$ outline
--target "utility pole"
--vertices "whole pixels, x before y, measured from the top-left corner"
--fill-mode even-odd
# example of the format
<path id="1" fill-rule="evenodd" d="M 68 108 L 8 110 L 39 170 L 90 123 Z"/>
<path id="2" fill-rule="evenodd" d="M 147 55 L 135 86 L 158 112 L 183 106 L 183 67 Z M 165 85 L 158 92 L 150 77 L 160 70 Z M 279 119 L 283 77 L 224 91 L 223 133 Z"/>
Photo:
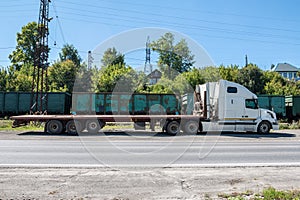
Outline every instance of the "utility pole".
<path id="1" fill-rule="evenodd" d="M 246 54 L 245 56 L 245 67 L 249 66 L 248 65 L 248 58 Z"/>
<path id="2" fill-rule="evenodd" d="M 146 45 L 146 56 L 144 70 L 144 72 L 147 76 L 148 72 L 150 75 L 152 72 L 152 66 L 150 60 L 151 51 L 150 48 L 150 38 L 148 35 Z"/>
<path id="3" fill-rule="evenodd" d="M 94 58 L 92 56 L 92 52 L 90 51 L 88 51 L 88 69 L 90 70 L 92 67 Z"/>
<path id="4" fill-rule="evenodd" d="M 38 41 L 36 42 L 34 58 L 34 67 L 32 85 L 31 98 L 31 102 L 30 113 L 43 114 L 47 113 L 47 105 L 48 79 L 47 69 L 49 65 L 48 60 L 49 51 L 48 42 L 49 29 L 48 28 L 48 22 L 50 22 L 49 13 L 49 4 L 52 0 L 41 0 L 40 5 L 38 25 Z"/>

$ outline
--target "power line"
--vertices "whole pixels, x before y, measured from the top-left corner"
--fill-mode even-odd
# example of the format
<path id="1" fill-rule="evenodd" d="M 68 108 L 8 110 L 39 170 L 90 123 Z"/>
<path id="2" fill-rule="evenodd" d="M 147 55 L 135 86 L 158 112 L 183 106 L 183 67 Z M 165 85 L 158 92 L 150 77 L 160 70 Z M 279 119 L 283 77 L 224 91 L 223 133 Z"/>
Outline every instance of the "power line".
<path id="1" fill-rule="evenodd" d="M 66 42 L 62 27 L 58 16 L 59 16 L 54 2 L 53 0 L 52 5 L 53 9 L 56 16 L 56 18 L 55 18 L 59 26 L 60 31 L 64 44 L 66 44 Z"/>
<path id="2" fill-rule="evenodd" d="M 144 23 L 156 25 L 161 25 L 161 23 L 165 23 L 171 27 L 180 28 L 184 28 L 200 30 L 213 31 L 220 31 L 233 34 L 240 34 L 244 36 L 246 35 L 251 36 L 256 36 L 270 38 L 276 38 L 288 40 L 300 40 L 297 37 L 293 38 L 281 35 L 275 34 L 264 33 L 248 31 L 219 28 L 203 26 L 196 25 L 188 26 L 186 24 L 176 23 L 172 22 L 172 23 L 160 20 L 148 19 L 139 19 L 126 15 L 115 14 L 102 12 L 101 13 L 109 16 L 109 17 L 87 14 L 85 13 L 94 13 L 99 14 L 99 10 L 98 12 L 89 11 L 81 9 L 73 8 L 69 8 L 63 7 L 66 9 L 70 9 L 80 11 L 84 11 L 85 14 L 80 13 L 68 12 L 61 12 L 67 14 L 74 16 L 75 15 L 80 16 L 86 18 L 86 17 L 94 19 L 97 18 L 112 20 L 125 21 L 129 22 Z M 276 28 L 269 28 L 257 26 L 243 25 L 237 24 L 225 23 L 212 21 L 200 20 L 206 22 L 227 25 L 240 26 L 249 28 L 253 28 L 269 30 L 273 30 L 289 32 L 300 32 L 300 31 Z M 106 23 L 105 21 L 100 23 L 117 26 L 122 26 L 124 25 L 112 24 L 110 22 Z M 114 10 L 119 10 L 119 9 L 104 7 L 100 6 L 102 8 Z M 84 19 L 85 22 L 98 23 L 93 21 L 92 21 Z M 78 5 L 87 5 L 85 4 L 72 3 Z M 93 6 L 96 7 L 100 8 L 98 6 Z M 138 11 L 134 13 L 139 13 Z M 160 14 L 155 14 L 158 16 Z M 170 15 L 166 17 L 171 17 Z M 146 13 L 141 13 L 144 14 Z M 163 16 L 165 15 L 160 15 Z M 185 18 L 180 18 L 183 19 Z"/>
<path id="3" fill-rule="evenodd" d="M 252 15 L 245 15 L 233 13 L 227 13 L 218 11 L 218 12 L 204 10 L 198 9 L 189 9 L 182 7 L 176 7 L 168 5 L 169 6 L 165 6 L 154 4 L 137 3 L 135 2 L 129 1 L 123 2 L 125 1 L 116 1 L 114 0 L 113 3 L 115 3 L 129 5 L 132 7 L 135 5 L 142 6 L 147 8 L 151 7 L 156 8 L 164 8 L 168 10 L 179 10 L 181 14 L 182 13 L 186 12 L 185 11 L 189 13 L 204 13 L 212 15 L 216 15 L 225 16 L 223 15 L 232 16 L 243 17 L 252 19 L 254 18 L 259 19 L 272 20 L 274 21 L 295 22 L 299 23 L 300 21 L 299 20 L 289 19 L 285 19 L 270 17 L 260 16 L 260 17 Z M 76 5 L 92 7 L 97 7 L 99 8 L 100 6 L 90 4 L 76 3 L 70 1 L 64 0 L 65 1 L 61 3 L 73 4 Z M 119 5 L 118 9 L 113 9 L 118 11 L 122 10 L 124 11 L 124 9 L 122 9 Z M 130 12 L 139 12 L 136 10 L 130 10 Z M 98 0 L 97 2 L 101 1 L 106 2 L 108 1 L 106 0 Z M 160 13 L 156 13 L 154 14 L 158 14 Z M 112 9 L 114 8 L 109 8 Z"/>
<path id="4" fill-rule="evenodd" d="M 239 24 L 216 21 L 198 19 L 185 17 L 181 17 L 177 16 L 160 14 L 160 13 L 143 12 L 135 10 L 131 10 L 119 8 L 113 8 L 102 6 L 93 5 L 87 4 L 76 3 L 72 2 L 68 2 L 68 4 L 71 4 L 81 6 L 85 6 L 89 7 L 89 10 L 86 10 L 68 7 L 61 6 L 62 8 L 67 9 L 82 11 L 86 13 L 95 13 L 99 14 L 98 10 L 94 12 L 90 10 L 96 8 L 111 10 L 116 11 L 118 12 L 110 15 L 119 15 L 120 17 L 120 12 L 126 12 L 131 14 L 134 13 L 138 13 L 144 15 L 167 17 L 171 19 L 179 19 L 191 21 L 200 22 L 212 23 L 222 25 L 238 26 L 241 27 L 261 29 L 268 30 L 273 30 L 289 32 L 295 32 L 299 33 L 300 31 L 300 30 L 290 29 L 286 29 L 275 27 L 255 26 L 251 25 Z M 247 16 L 247 17 L 256 18 L 266 18 L 264 17 Z M 243 16 L 244 15 L 230 14 L 229 15 L 239 16 Z M 182 11 L 182 8 L 176 8 L 179 9 Z M 211 12 L 206 12 L 209 13 L 213 13 Z M 173 8 L 169 8 L 167 9 L 171 9 Z M 284 20 L 285 22 L 288 20 Z M 296 22 L 300 22 L 300 21 L 296 21 Z M 66 1 L 63 2 L 66 3 Z M 103 13 L 103 12 L 104 11 L 100 12 Z M 281 21 L 283 21 L 282 18 Z"/>
<path id="5" fill-rule="evenodd" d="M 243 38 L 234 37 L 222 36 L 214 36 L 201 33 L 197 33 L 193 35 L 205 36 L 211 38 L 219 38 L 235 40 L 250 41 L 260 42 L 262 43 L 281 44 L 285 44 L 298 46 L 300 44 L 288 42 L 282 42 L 272 41 L 257 39 L 246 39 L 245 37 L 246 35 L 252 37 L 259 36 L 261 36 L 257 38 L 261 38 L 264 37 L 268 39 L 276 38 L 288 40 L 296 40 L 294 39 L 300 40 L 296 38 L 285 37 L 283 38 L 279 36 L 281 35 L 265 34 L 261 34 L 253 32 L 239 31 L 234 31 L 226 29 L 218 28 L 213 28 L 202 26 L 196 26 L 192 27 L 188 27 L 189 29 L 193 29 L 198 31 L 201 30 L 213 32 L 215 33 L 217 31 L 222 33 L 229 33 L 243 36 Z M 112 26 L 116 26 L 132 28 L 139 28 L 136 26 L 130 26 L 122 24 L 118 24 L 109 22 L 103 22 L 87 20 L 82 20 L 76 19 L 76 21 L 80 21 L 99 24 L 104 24 Z M 176 25 L 170 24 L 169 26 L 177 28 L 187 28 L 187 26 L 180 24 Z M 119 18 L 118 21 L 131 21 L 132 23 L 132 20 L 128 20 Z M 135 22 L 142 23 L 146 23 L 144 22 L 139 20 L 139 21 L 135 20 Z M 152 24 L 157 25 L 156 23 L 152 22 L 148 22 L 148 24 Z M 74 19 L 67 18 L 63 18 L 69 20 L 74 21 Z M 192 33 L 191 30 L 190 33 Z"/>

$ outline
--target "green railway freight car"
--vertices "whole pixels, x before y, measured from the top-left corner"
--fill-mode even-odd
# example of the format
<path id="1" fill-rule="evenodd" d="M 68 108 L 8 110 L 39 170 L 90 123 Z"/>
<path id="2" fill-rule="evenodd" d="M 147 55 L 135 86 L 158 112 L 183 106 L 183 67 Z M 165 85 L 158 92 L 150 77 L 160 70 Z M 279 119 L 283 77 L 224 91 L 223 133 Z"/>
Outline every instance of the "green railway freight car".
<path id="1" fill-rule="evenodd" d="M 133 93 L 135 94 L 121 93 L 72 93 L 72 110 L 78 114 L 89 114 L 112 115 L 110 114 L 119 115 L 124 115 L 128 114 L 133 115 L 156 114 L 176 114 L 180 111 L 180 107 L 179 102 L 174 94 L 141 94 Z"/>
<path id="2" fill-rule="evenodd" d="M 194 105 L 194 93 L 186 93 L 188 94 L 184 94 L 181 99 L 182 101 L 182 113 L 186 114 L 187 115 L 193 115 Z"/>
<path id="3" fill-rule="evenodd" d="M 296 120 L 300 119 L 300 96 L 286 96 L 285 98 L 285 102 L 287 113 L 287 118 L 290 120 Z"/>
<path id="4" fill-rule="evenodd" d="M 277 95 L 258 95 L 258 103 L 260 108 L 263 108 L 274 111 L 279 119 L 281 118 L 285 118 L 286 116 L 286 115 L 285 96 Z"/>
<path id="5" fill-rule="evenodd" d="M 31 100 L 31 92 L 0 92 L 0 114 L 3 118 L 3 116 L 8 116 L 24 114 L 29 114 L 30 112 Z M 47 102 L 48 106 L 47 111 L 48 114 L 70 114 L 71 96 L 69 93 L 57 92 L 50 92 L 48 93 L 47 94 Z"/>
<path id="6" fill-rule="evenodd" d="M 64 92 L 49 92 L 48 95 L 48 104 L 47 113 L 50 114 L 70 114 L 70 109 L 72 101 L 72 99 L 71 94 Z"/>

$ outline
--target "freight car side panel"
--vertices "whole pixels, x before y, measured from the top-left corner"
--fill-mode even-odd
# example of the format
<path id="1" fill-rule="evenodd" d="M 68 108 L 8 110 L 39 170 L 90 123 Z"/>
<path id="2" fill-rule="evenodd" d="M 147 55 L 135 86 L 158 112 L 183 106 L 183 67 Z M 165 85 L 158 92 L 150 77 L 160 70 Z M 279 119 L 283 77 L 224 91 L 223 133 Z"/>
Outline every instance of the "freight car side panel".
<path id="1" fill-rule="evenodd" d="M 154 114 L 176 114 L 180 109 L 176 96 L 172 94 L 139 94 L 117 93 L 73 93 L 72 100 L 72 111 L 74 111 L 78 114 L 97 114 L 112 115 L 110 114 L 118 115 L 135 114 L 133 115 Z"/>
<path id="2" fill-rule="evenodd" d="M 274 111 L 279 119 L 280 118 L 286 117 L 285 97 L 286 96 L 272 95 L 261 95 L 259 96 L 258 97 L 258 103 L 260 108 L 263 108 Z"/>
<path id="3" fill-rule="evenodd" d="M 300 118 L 300 96 L 294 96 L 294 98 L 293 102 L 294 100 L 293 105 L 293 116 L 297 116 L 295 117 Z"/>
<path id="4" fill-rule="evenodd" d="M 4 104 L 5 100 L 4 102 L 5 95 L 5 92 L 0 92 L 0 115 L 3 116 L 4 114 L 5 102 Z"/>
<path id="5" fill-rule="evenodd" d="M 178 103 L 178 101 L 175 95 L 163 95 L 162 98 L 162 105 L 165 110 L 166 113 L 169 114 L 178 114 L 178 113 L 180 110 L 181 109 Z"/>
<path id="6" fill-rule="evenodd" d="M 50 114 L 68 114 L 70 113 L 71 95 L 67 93 L 58 93 L 50 92 L 52 93 L 48 93 L 48 107 L 47 112 Z"/>
<path id="7" fill-rule="evenodd" d="M 18 113 L 21 114 L 29 113 L 31 102 L 31 93 L 18 93 Z"/>

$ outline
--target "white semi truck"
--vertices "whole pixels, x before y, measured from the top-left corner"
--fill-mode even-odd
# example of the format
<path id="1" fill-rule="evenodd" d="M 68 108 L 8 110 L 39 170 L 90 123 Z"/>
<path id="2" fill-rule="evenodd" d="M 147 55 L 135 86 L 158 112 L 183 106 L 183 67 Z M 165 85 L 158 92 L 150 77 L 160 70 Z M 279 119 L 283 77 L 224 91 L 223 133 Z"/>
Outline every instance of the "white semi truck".
<path id="1" fill-rule="evenodd" d="M 227 131 L 248 132 L 269 133 L 270 129 L 278 130 L 279 127 L 276 115 L 273 111 L 259 108 L 258 103 L 257 96 L 243 86 L 236 83 L 223 80 L 218 81 L 220 82 L 212 82 L 197 86 L 195 92 L 195 97 L 194 114 L 205 120 L 201 120 L 202 131 Z"/>
<path id="2" fill-rule="evenodd" d="M 87 131 L 90 132 L 97 132 L 105 126 L 106 122 L 134 122 L 135 125 L 144 126 L 147 121 L 154 130 L 154 126 L 158 121 L 162 127 L 162 130 L 171 135 L 177 135 L 182 129 L 183 133 L 196 134 L 199 132 L 218 131 L 250 132 L 267 133 L 272 129 L 277 130 L 279 126 L 276 118 L 276 114 L 272 111 L 264 109 L 259 109 L 257 101 L 257 96 L 241 85 L 221 79 L 219 82 L 212 82 L 197 86 L 194 95 L 194 102 L 193 115 L 150 115 L 96 115 L 84 115 L 30 115 L 14 116 L 10 118 L 14 120 L 13 127 L 25 125 L 32 121 L 37 122 L 45 122 L 45 132 L 58 134 L 65 131 L 71 134 Z M 128 107 L 130 106 L 128 101 Z"/>

